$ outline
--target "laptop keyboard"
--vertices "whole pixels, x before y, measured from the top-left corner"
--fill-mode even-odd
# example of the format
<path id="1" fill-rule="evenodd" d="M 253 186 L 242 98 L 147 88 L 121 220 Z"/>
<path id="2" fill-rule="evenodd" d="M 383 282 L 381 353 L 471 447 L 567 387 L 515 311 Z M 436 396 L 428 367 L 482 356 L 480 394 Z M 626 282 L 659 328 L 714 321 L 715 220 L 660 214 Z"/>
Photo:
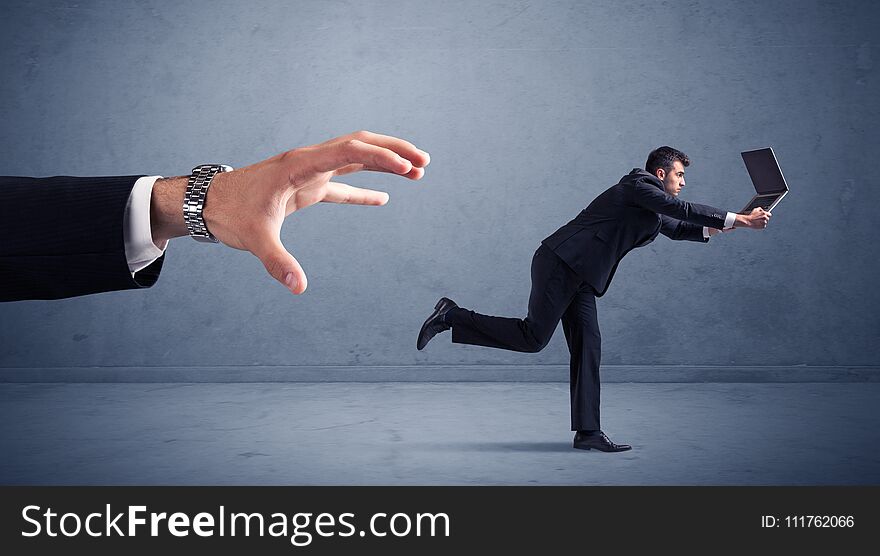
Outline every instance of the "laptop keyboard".
<path id="1" fill-rule="evenodd" d="M 766 209 L 768 209 L 779 196 L 770 196 L 756 199 L 746 207 L 743 211 L 744 213 L 752 210 L 759 207 Z"/>

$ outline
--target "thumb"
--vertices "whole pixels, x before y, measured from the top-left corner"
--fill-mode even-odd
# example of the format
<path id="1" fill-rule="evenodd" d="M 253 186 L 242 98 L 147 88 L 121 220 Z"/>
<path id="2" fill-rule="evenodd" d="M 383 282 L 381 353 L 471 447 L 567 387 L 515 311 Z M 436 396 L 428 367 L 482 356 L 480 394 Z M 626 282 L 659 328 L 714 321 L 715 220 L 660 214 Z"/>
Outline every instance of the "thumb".
<path id="1" fill-rule="evenodd" d="M 301 294 L 307 289 L 307 278 L 302 268 L 298 262 L 285 248 L 278 237 L 267 241 L 262 250 L 253 252 L 260 260 L 269 274 L 275 279 L 281 283 L 294 294 Z"/>

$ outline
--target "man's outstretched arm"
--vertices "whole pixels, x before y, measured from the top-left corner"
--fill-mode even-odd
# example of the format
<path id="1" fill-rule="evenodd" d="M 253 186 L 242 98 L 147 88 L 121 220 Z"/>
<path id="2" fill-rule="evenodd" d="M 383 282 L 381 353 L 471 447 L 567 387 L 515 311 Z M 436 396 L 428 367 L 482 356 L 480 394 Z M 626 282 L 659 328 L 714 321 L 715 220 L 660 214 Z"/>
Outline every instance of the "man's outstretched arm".
<path id="1" fill-rule="evenodd" d="M 756 229 L 761 229 L 765 228 L 772 213 L 756 209 L 747 215 L 732 213 L 728 213 L 723 229 L 701 226 L 666 216 L 661 213 L 661 233 L 673 240 L 684 240 L 702 242 L 708 242 L 710 237 L 723 232 L 728 232 L 738 227 L 746 227 Z"/>
<path id="2" fill-rule="evenodd" d="M 30 299 L 55 299 L 115 290 L 149 287 L 157 280 L 164 260 L 160 253 L 140 268 L 136 276 L 132 275 L 127 264 L 123 232 L 127 204 L 134 185 L 141 176 L 85 177 L 58 176 L 45 178 L 17 177 L 0 177 L 0 302 Z"/>
<path id="3" fill-rule="evenodd" d="M 0 178 L 0 301 L 31 299 L 52 299 L 153 285 L 164 261 L 161 253 L 170 238 L 188 235 L 183 219 L 183 200 L 187 178 L 158 179 L 126 176 L 95 178 Z M 318 202 L 382 205 L 388 201 L 387 193 L 348 186 L 331 180 L 336 177 L 364 170 L 394 173 L 415 180 L 422 178 L 430 156 L 402 139 L 366 132 L 357 132 L 319 144 L 289 151 L 247 167 L 215 176 L 205 200 L 204 218 L 209 229 L 224 244 L 251 252 L 261 260 L 269 273 L 295 293 L 302 293 L 307 285 L 305 273 L 280 242 L 280 230 L 285 216 Z M 133 257 L 129 251 L 130 229 L 147 229 L 153 245 Z M 134 204 L 141 184 L 147 187 L 140 216 Z"/>
<path id="4" fill-rule="evenodd" d="M 770 214 L 762 209 L 756 209 L 746 215 L 729 212 L 710 206 L 687 202 L 670 195 L 653 185 L 640 180 L 635 182 L 630 193 L 632 203 L 642 208 L 653 211 L 659 215 L 717 230 L 743 227 L 755 229 L 764 229 L 769 222 Z M 714 235 L 716 232 L 707 234 Z"/>
<path id="5" fill-rule="evenodd" d="M 713 228 L 709 228 L 669 217 L 661 214 L 660 216 L 661 222 L 661 227 L 660 232 L 671 239 L 703 242 L 707 242 Z"/>

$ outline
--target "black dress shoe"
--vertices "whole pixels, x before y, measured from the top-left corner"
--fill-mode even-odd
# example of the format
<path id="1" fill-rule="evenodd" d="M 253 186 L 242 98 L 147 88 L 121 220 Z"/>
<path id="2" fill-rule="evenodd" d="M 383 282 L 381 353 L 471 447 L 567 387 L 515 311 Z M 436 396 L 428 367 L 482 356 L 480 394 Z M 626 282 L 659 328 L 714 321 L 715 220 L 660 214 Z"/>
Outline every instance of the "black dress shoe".
<path id="1" fill-rule="evenodd" d="M 582 449 L 587 450 L 594 449 L 605 452 L 619 452 L 632 449 L 630 445 L 622 444 L 617 444 L 613 442 L 600 430 L 589 434 L 577 432 L 574 438 L 573 447 L 577 449 Z"/>
<path id="2" fill-rule="evenodd" d="M 451 328 L 452 326 L 443 321 L 443 317 L 450 309 L 459 307 L 455 302 L 443 296 L 437 303 L 434 311 L 423 324 L 419 332 L 417 343 L 417 349 L 421 351 L 435 335 Z"/>

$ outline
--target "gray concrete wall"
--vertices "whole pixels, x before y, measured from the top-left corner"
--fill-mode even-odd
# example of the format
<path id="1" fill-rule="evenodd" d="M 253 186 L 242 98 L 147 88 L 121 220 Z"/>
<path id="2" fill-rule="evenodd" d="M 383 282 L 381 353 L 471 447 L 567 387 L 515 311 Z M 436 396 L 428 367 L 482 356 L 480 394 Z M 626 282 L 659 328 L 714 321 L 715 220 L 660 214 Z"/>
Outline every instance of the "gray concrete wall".
<path id="1" fill-rule="evenodd" d="M 692 156 L 684 198 L 737 211 L 752 191 L 739 151 L 772 145 L 792 188 L 766 232 L 738 231 L 703 245 L 674 243 L 662 238 L 626 257 L 608 294 L 599 303 L 605 363 L 613 365 L 877 365 L 880 330 L 876 228 L 880 78 L 876 37 L 880 8 L 869 2 L 737 1 L 725 2 L 390 2 L 163 2 L 157 1 L 3 2 L 0 30 L 0 173 L 15 175 L 185 174 L 196 163 L 219 161 L 243 166 L 278 152 L 363 128 L 409 138 L 432 154 L 427 178 L 417 184 L 384 175 L 356 176 L 349 183 L 387 188 L 392 202 L 381 208 L 318 206 L 289 218 L 282 238 L 307 271 L 311 286 L 303 297 L 293 297 L 267 276 L 257 260 L 241 252 L 180 239 L 172 242 L 160 282 L 148 291 L 111 293 L 69 300 L 0 304 L 0 367 L 144 366 L 565 364 L 568 355 L 560 331 L 546 350 L 534 356 L 451 344 L 443 337 L 419 353 L 414 346 L 417 329 L 440 294 L 483 312 L 522 317 L 527 303 L 530 256 L 540 241 L 660 145 L 671 144 Z"/>

